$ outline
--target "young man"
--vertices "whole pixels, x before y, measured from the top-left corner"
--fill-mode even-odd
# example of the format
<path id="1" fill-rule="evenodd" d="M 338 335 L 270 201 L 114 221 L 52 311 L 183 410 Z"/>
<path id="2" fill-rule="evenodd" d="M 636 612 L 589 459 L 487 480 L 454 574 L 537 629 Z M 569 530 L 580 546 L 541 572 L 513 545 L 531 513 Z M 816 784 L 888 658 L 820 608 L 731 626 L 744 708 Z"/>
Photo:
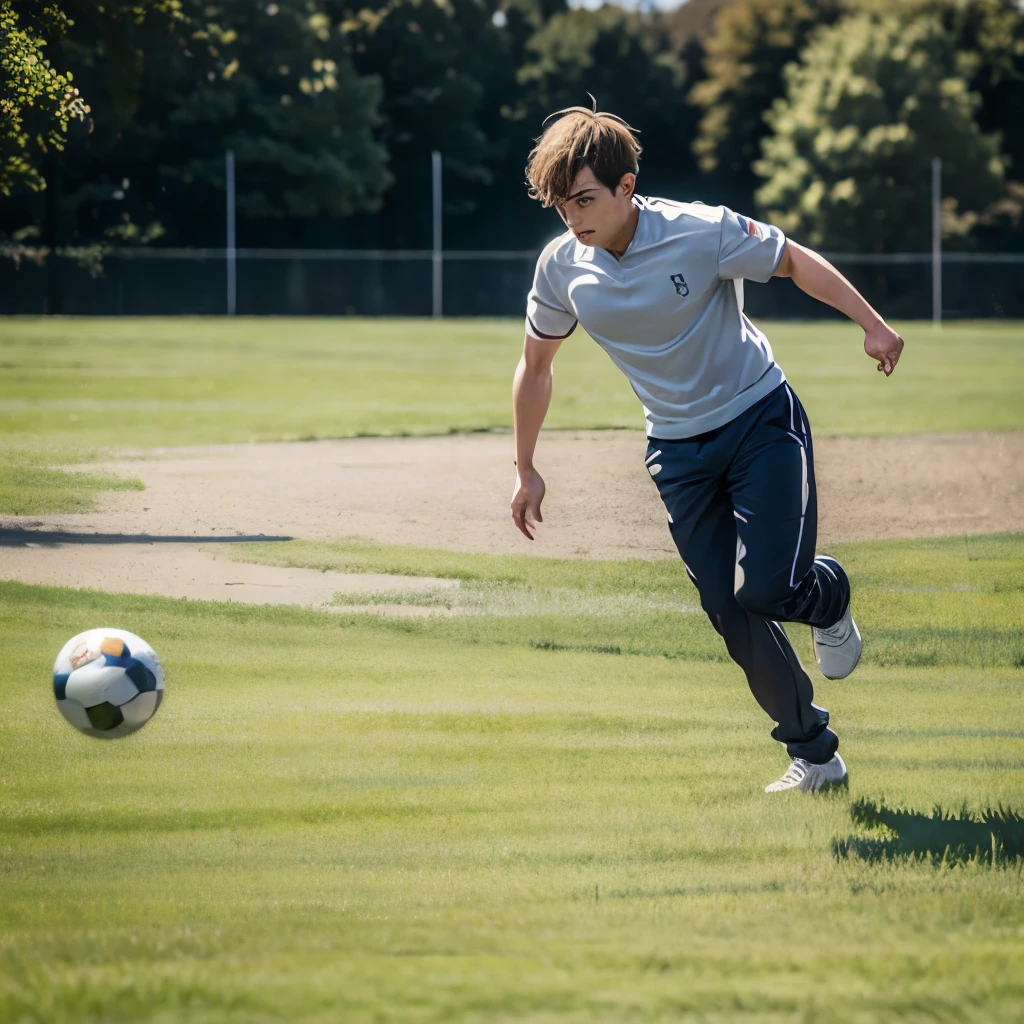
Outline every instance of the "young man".
<path id="1" fill-rule="evenodd" d="M 579 322 L 624 372 L 644 406 L 649 439 L 646 463 L 667 509 L 669 528 L 706 613 L 745 675 L 755 699 L 776 724 L 771 736 L 785 745 L 793 764 L 766 792 L 845 784 L 848 774 L 826 711 L 813 703 L 813 687 L 779 622 L 811 625 L 816 661 L 826 678 L 845 678 L 861 656 L 861 638 L 851 615 L 849 579 L 836 559 L 815 555 L 816 499 L 810 429 L 803 407 L 773 357 L 769 341 L 743 313 L 743 281 L 790 277 L 801 290 L 843 312 L 865 330 L 865 350 L 887 377 L 895 370 L 904 342 L 827 260 L 785 238 L 780 230 L 722 208 L 635 196 L 640 148 L 628 126 L 616 116 L 576 106 L 557 113 L 530 155 L 526 171 L 532 197 L 557 209 L 568 230 L 542 250 L 527 305 L 526 338 L 513 387 L 517 477 L 511 508 L 516 526 L 531 540 L 546 487 L 532 460 L 552 391 L 552 358 Z"/>

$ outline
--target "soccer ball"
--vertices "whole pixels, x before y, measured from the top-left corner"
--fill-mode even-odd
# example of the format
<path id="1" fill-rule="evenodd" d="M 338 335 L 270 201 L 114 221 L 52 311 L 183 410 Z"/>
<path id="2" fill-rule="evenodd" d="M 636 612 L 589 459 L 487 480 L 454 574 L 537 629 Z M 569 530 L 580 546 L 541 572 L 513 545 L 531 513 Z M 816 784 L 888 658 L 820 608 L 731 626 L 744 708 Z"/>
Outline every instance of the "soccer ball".
<path id="1" fill-rule="evenodd" d="M 98 628 L 81 633 L 67 642 L 58 654 L 54 667 L 54 690 L 58 708 L 68 721 L 86 735 L 104 739 L 120 738 L 138 730 L 154 715 L 161 702 L 164 689 L 164 674 L 157 655 L 147 643 L 133 633 L 113 628 Z"/>

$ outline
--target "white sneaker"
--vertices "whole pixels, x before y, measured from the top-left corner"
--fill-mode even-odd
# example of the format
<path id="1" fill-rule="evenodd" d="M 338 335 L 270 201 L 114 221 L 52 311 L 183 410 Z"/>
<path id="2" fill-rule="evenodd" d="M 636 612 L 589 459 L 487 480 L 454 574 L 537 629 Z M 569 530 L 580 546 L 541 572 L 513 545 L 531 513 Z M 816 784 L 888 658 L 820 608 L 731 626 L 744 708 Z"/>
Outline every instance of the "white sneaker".
<path id="1" fill-rule="evenodd" d="M 827 679 L 843 679 L 851 674 L 859 661 L 863 647 L 861 636 L 852 616 L 851 606 L 848 601 L 844 615 L 833 625 L 827 628 L 812 628 L 812 642 L 815 656 L 819 669 Z M 838 577 L 841 573 L 844 583 L 847 579 L 839 563 L 828 557 L 819 557 L 814 560 Z"/>
<path id="2" fill-rule="evenodd" d="M 812 628 L 812 640 L 815 656 L 819 669 L 827 679 L 843 679 L 850 675 L 858 664 L 862 649 L 862 640 L 849 606 L 842 618 L 832 626 L 826 629 Z"/>
<path id="3" fill-rule="evenodd" d="M 842 758 L 837 752 L 828 763 L 821 765 L 813 764 L 801 758 L 795 758 L 782 778 L 766 787 L 764 792 L 771 793 L 794 789 L 805 791 L 814 791 L 848 785 L 848 771 Z"/>

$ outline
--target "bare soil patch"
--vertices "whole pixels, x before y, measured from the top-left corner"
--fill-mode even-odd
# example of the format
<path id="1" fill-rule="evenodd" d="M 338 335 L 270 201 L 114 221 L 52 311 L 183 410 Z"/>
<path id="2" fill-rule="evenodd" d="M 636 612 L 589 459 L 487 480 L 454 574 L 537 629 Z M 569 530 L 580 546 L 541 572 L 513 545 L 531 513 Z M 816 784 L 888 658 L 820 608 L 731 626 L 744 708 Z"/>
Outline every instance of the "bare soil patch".
<path id="1" fill-rule="evenodd" d="M 508 433 L 419 438 L 380 438 L 280 444 L 229 445 L 123 454 L 101 469 L 142 478 L 146 491 L 103 493 L 98 512 L 47 517 L 0 517 L 0 578 L 118 591 L 276 603 L 321 604 L 336 592 L 438 586 L 436 580 L 403 581 L 241 565 L 200 551 L 198 545 L 245 536 L 333 540 L 356 536 L 384 543 L 469 551 L 595 558 L 673 558 L 663 507 L 644 466 L 644 436 L 636 431 L 546 433 L 539 444 L 537 463 L 548 485 L 544 522 L 533 544 L 513 529 L 508 509 L 514 478 L 514 441 Z M 816 440 L 815 456 L 819 498 L 819 550 L 837 541 L 935 536 L 1024 530 L 1024 433 L 976 434 Z"/>

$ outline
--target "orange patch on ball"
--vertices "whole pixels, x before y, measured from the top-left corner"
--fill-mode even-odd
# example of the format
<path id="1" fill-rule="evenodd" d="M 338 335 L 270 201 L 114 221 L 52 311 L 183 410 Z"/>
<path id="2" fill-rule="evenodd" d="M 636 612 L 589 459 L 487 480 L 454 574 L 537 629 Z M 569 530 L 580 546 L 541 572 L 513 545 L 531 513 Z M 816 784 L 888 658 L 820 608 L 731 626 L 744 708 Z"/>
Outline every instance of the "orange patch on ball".
<path id="1" fill-rule="evenodd" d="M 123 654 L 125 645 L 121 639 L 108 637 L 103 639 L 100 645 L 99 650 L 104 654 L 115 657 L 119 657 Z"/>

